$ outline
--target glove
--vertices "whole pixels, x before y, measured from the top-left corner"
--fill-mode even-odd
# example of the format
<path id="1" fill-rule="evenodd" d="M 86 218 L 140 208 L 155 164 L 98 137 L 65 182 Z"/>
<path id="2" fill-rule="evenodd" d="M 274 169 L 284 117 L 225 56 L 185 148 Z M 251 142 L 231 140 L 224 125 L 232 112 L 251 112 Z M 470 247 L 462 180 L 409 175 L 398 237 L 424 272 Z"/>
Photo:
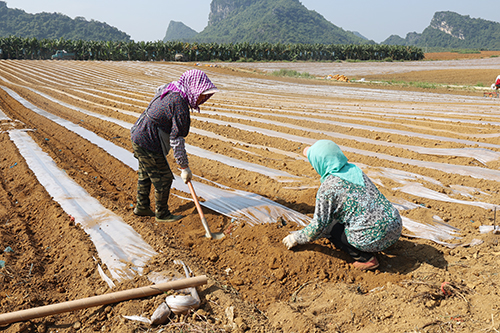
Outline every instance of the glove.
<path id="1" fill-rule="evenodd" d="M 192 180 L 192 173 L 189 167 L 188 167 L 184 169 L 181 169 L 181 177 L 185 184 L 186 183 L 187 185 L 187 182 Z"/>
<path id="2" fill-rule="evenodd" d="M 293 234 L 291 234 L 287 236 L 282 240 L 283 244 L 288 248 L 286 249 L 290 249 L 298 244 L 295 238 L 295 235 Z"/>

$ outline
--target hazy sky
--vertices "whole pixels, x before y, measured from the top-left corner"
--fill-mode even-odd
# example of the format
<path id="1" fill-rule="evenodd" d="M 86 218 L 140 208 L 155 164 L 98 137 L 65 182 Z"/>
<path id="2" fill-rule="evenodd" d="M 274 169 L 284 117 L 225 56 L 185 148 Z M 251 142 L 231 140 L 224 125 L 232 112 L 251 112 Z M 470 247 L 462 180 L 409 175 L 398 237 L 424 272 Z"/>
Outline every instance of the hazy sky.
<path id="1" fill-rule="evenodd" d="M 328 21 L 345 30 L 357 31 L 367 38 L 379 43 L 394 34 L 398 35 L 404 38 L 408 32 L 414 32 L 421 33 L 429 24 L 435 12 L 440 11 L 452 11 L 462 15 L 468 15 L 473 18 L 480 18 L 500 23 L 500 2 L 496 0 L 421 0 L 414 1 L 394 0 L 364 0 L 360 1 L 352 0 L 301 0 L 302 4 L 310 10 L 314 10 L 325 17 Z M 92 19 L 107 23 L 130 35 L 134 41 L 156 41 L 164 38 L 168 25 L 171 20 L 182 22 L 200 33 L 207 25 L 211 0 L 119 0 L 5 0 L 9 8 L 16 8 L 24 10 L 28 13 L 55 12 L 61 13 L 73 18 L 80 16 L 88 20 Z"/>

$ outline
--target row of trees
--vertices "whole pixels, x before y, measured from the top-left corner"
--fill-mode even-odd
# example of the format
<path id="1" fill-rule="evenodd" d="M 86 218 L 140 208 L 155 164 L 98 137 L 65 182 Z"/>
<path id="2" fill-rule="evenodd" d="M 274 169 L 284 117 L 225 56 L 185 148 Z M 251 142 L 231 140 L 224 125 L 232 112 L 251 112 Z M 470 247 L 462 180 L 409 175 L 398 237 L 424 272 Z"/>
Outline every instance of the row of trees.
<path id="1" fill-rule="evenodd" d="M 24 38 L 13 36 L 0 38 L 0 59 L 50 59 L 52 54 L 61 49 L 76 53 L 76 60 L 106 60 L 117 61 L 128 60 L 151 61 L 176 61 L 176 55 L 183 54 L 183 60 L 192 61 L 236 61 L 240 60 L 253 61 L 326 61 L 349 60 L 420 60 L 424 58 L 424 54 L 421 48 L 411 46 L 379 45 L 364 44 L 360 45 L 322 44 L 240 43 L 221 44 L 215 43 L 191 43 L 174 41 L 138 42 L 89 41 L 81 40 L 49 39 Z"/>

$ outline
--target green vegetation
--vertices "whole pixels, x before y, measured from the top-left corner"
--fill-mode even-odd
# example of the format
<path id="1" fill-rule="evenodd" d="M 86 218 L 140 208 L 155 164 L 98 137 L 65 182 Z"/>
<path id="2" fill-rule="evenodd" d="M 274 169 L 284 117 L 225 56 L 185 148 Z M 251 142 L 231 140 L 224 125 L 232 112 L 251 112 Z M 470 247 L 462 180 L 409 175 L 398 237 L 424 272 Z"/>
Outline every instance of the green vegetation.
<path id="1" fill-rule="evenodd" d="M 425 89 L 437 89 L 438 85 L 434 83 L 423 82 L 419 82 L 409 81 L 411 82 L 403 81 L 397 81 L 395 80 L 387 81 L 381 80 L 383 81 L 377 81 L 384 84 L 393 85 L 401 87 L 413 87 Z"/>
<path id="2" fill-rule="evenodd" d="M 460 54 L 480 54 L 483 49 L 464 49 L 450 48 L 434 47 L 430 47 L 428 48 L 424 48 L 424 52 L 427 53 L 435 53 L 448 52 Z"/>
<path id="3" fill-rule="evenodd" d="M 196 36 L 197 32 L 189 27 L 183 24 L 182 22 L 170 21 L 165 37 L 163 39 L 164 42 L 173 41 L 183 41 L 188 40 L 193 37 Z"/>
<path id="4" fill-rule="evenodd" d="M 394 45 L 407 45 L 418 46 L 424 48 L 426 52 L 433 52 L 448 51 L 455 49 L 484 50 L 500 50 L 500 23 L 481 19 L 476 19 L 448 11 L 443 12 L 436 12 L 429 26 L 420 34 L 414 32 L 408 33 L 405 39 L 395 35 L 389 37 L 381 44 Z M 428 51 L 427 48 L 435 50 Z"/>
<path id="5" fill-rule="evenodd" d="M 315 76 L 310 74 L 306 72 L 302 73 L 295 70 L 283 69 L 278 70 L 280 71 L 273 71 L 273 72 L 269 74 L 273 76 L 286 77 L 302 78 L 311 79 L 315 79 Z"/>
<path id="6" fill-rule="evenodd" d="M 208 26 L 201 32 L 188 41 L 194 42 L 239 43 L 247 42 L 252 43 L 259 43 L 263 42 L 292 44 L 301 43 L 313 44 L 317 43 L 328 44 L 364 44 L 368 43 L 375 44 L 351 32 L 343 30 L 327 20 L 317 12 L 309 10 L 298 0 L 212 0 Z"/>
<path id="7" fill-rule="evenodd" d="M 451 50 L 450 52 L 454 53 L 463 54 L 480 54 L 481 52 L 481 50 L 475 50 L 465 49 L 462 49 L 458 50 Z"/>
<path id="8" fill-rule="evenodd" d="M 423 82 L 410 82 L 409 85 L 413 87 L 416 87 L 424 89 L 436 89 L 437 87 L 437 85 L 433 83 Z"/>
<path id="9" fill-rule="evenodd" d="M 49 13 L 29 14 L 22 10 L 7 8 L 6 2 L 0 0 L 0 37 L 5 37 L 14 36 L 24 38 L 49 39 L 73 39 L 78 40 L 109 41 L 109 40 L 126 42 L 130 41 L 130 36 L 107 24 L 93 20 L 89 21 L 82 17 L 77 17 L 73 19 L 65 15 L 58 13 Z"/>
<path id="10" fill-rule="evenodd" d="M 232 44 L 169 42 L 125 42 L 72 40 L 56 39 L 52 40 L 46 39 L 11 37 L 0 38 L 0 59 L 47 59 L 58 50 L 63 49 L 67 51 L 76 53 L 76 60 L 106 60 L 175 61 L 175 54 L 182 53 L 185 61 L 243 61 L 242 59 L 249 61 L 343 61 L 351 60 L 370 61 L 385 61 L 389 58 L 396 61 L 407 60 L 420 60 L 425 57 L 422 49 L 415 47 L 379 45 L 297 44 L 244 43 Z"/>
<path id="11" fill-rule="evenodd" d="M 235 62 L 254 62 L 253 58 L 244 58 L 242 57 Z"/>
<path id="12" fill-rule="evenodd" d="M 471 90 L 476 91 L 476 89 L 484 88 L 488 86 L 486 83 L 486 86 L 483 82 L 479 82 L 474 85 L 452 85 L 440 83 L 436 83 L 416 81 L 386 80 L 373 80 L 368 83 L 375 84 L 388 85 L 395 86 L 401 88 L 410 88 L 433 89 L 431 90 L 438 89 L 446 89 L 467 90 Z M 355 78 L 351 78 L 351 82 L 357 81 L 353 79 Z"/>
<path id="13" fill-rule="evenodd" d="M 385 40 L 380 44 L 391 45 L 407 45 L 407 41 L 401 37 L 397 35 L 391 35 Z"/>
<path id="14" fill-rule="evenodd" d="M 424 59 L 424 53 L 419 47 L 403 46 L 378 45 L 354 34 L 337 27 L 314 11 L 309 11 L 297 0 L 212 0 L 209 26 L 199 34 L 182 23 L 172 21 L 169 26 L 167 39 L 174 39 L 191 36 L 200 40 L 218 40 L 209 42 L 183 41 L 132 42 L 129 36 L 106 24 L 95 21 L 88 22 L 83 18 L 71 19 L 65 15 L 44 13 L 33 15 L 17 9 L 9 9 L 4 1 L 0 1 L 0 59 L 48 59 L 58 50 L 65 50 L 76 54 L 76 60 L 105 60 L 174 61 L 176 54 L 183 54 L 183 61 L 374 61 L 410 61 Z"/>

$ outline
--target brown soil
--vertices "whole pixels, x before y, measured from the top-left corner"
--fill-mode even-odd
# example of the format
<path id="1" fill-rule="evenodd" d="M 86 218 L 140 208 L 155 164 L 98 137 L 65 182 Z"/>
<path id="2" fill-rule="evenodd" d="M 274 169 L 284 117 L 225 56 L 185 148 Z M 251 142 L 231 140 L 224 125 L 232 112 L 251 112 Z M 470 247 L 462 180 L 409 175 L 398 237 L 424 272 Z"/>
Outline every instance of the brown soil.
<path id="1" fill-rule="evenodd" d="M 416 71 L 405 73 L 366 76 L 366 80 L 374 80 L 395 81 L 394 87 L 385 87 L 385 88 L 401 90 L 426 91 L 444 92 L 451 94 L 456 94 L 474 96 L 481 94 L 481 92 L 471 87 L 470 86 L 475 86 L 489 88 L 496 77 L 495 73 L 500 72 L 489 69 L 475 69 L 465 70 L 443 69 L 442 70 Z M 428 88 L 410 88 L 403 86 L 406 84 L 397 82 L 419 82 L 430 86 Z M 453 86 L 449 86 L 450 81 L 454 82 Z M 469 86 L 468 90 L 463 88 L 463 86 Z M 456 85 L 460 86 L 458 90 L 455 86 Z"/>
<path id="2" fill-rule="evenodd" d="M 186 215 L 180 222 L 162 225 L 147 217 L 137 217 L 132 213 L 137 177 L 135 172 L 99 148 L 70 131 L 27 109 L 0 88 L 0 108 L 7 116 L 21 122 L 1 121 L 0 134 L 0 249 L 12 248 L 14 252 L 0 252 L 6 266 L 0 270 L 0 306 L 4 313 L 150 285 L 145 274 L 175 267 L 173 260 L 180 259 L 189 265 L 196 275 L 208 275 L 209 283 L 198 288 L 202 302 L 200 309 L 187 315 L 172 316 L 166 325 L 154 326 L 126 319 L 125 314 L 149 317 L 165 298 L 165 294 L 49 316 L 0 327 L 3 332 L 225 332 L 496 332 L 500 327 L 498 235 L 479 234 L 478 226 L 496 223 L 494 211 L 469 205 L 446 202 L 409 195 L 397 190 L 401 185 L 392 179 L 381 177 L 380 189 L 388 198 L 401 198 L 425 207 L 402 212 L 404 216 L 419 221 L 429 221 L 436 215 L 458 229 L 464 243 L 480 238 L 482 245 L 449 248 L 428 240 L 404 237 L 394 246 L 379 255 L 381 267 L 372 273 L 353 269 L 351 259 L 324 239 L 288 252 L 281 242 L 282 238 L 299 227 L 291 223 L 273 223 L 254 226 L 244 223 L 236 225 L 229 218 L 204 208 L 212 232 L 225 232 L 226 238 L 217 241 L 206 239 L 193 202 L 171 195 L 170 204 L 174 213 Z M 297 85 L 327 87 L 337 83 L 273 78 L 227 67 L 202 67 L 223 92 L 214 96 L 196 116 L 219 119 L 316 139 L 329 137 L 312 131 L 320 129 L 379 141 L 433 148 L 457 148 L 474 146 L 386 133 L 385 128 L 470 140 L 477 134 L 498 134 L 498 125 L 485 123 L 465 126 L 459 122 L 416 118 L 423 110 L 466 110 L 477 112 L 490 108 L 484 115 L 463 113 L 453 118 L 497 122 L 499 101 L 492 98 L 481 100 L 481 108 L 476 110 L 474 102 L 406 102 L 396 97 L 392 100 L 338 97 L 313 92 L 295 93 L 286 91 Z M 72 105 L 133 123 L 136 118 L 115 111 L 119 109 L 141 113 L 156 86 L 175 79 L 193 64 L 29 61 L 0 61 L 0 82 L 40 108 L 73 122 L 130 151 L 129 130 L 80 113 L 44 98 L 27 89 L 32 88 Z M 14 128 L 37 129 L 29 133 L 42 149 L 83 188 L 106 207 L 119 215 L 159 253 L 148 264 L 143 275 L 119 284 L 112 291 L 96 271 L 99 256 L 87 235 L 44 190 L 5 131 Z M 256 147 L 252 144 L 300 154 L 304 146 L 296 142 L 193 119 L 192 126 L 235 140 L 246 142 L 246 146 L 193 134 L 188 135 L 187 144 L 303 177 L 301 184 L 312 188 L 299 190 L 265 176 L 190 155 L 190 165 L 195 175 L 222 185 L 259 194 L 311 217 L 319 179 L 307 162 Z M 440 181 L 444 186 L 426 183 L 428 187 L 457 199 L 499 204 L 500 183 L 356 154 L 347 154 L 352 162 L 367 165 L 373 170 L 385 167 L 427 176 Z M 472 158 L 419 154 L 403 148 L 372 144 L 346 138 L 335 140 L 341 145 L 409 159 L 499 169 L 498 160 L 482 165 Z M 432 81 L 454 85 L 476 85 L 479 77 L 466 75 L 468 70 L 425 71 L 399 74 L 407 80 L 419 80 L 421 75 Z M 300 131 L 281 126 L 232 118 L 227 112 L 250 112 L 256 109 L 264 114 L 258 117 L 312 129 Z M 401 119 L 382 115 L 349 113 L 344 110 L 366 110 L 375 107 L 394 112 L 406 110 L 415 116 Z M 380 131 L 313 122 L 325 118 L 325 107 L 342 122 L 380 127 Z M 311 116 L 306 121 L 276 117 L 289 111 L 307 111 Z M 471 198 L 452 192 L 452 184 L 475 188 Z M 498 74 L 493 70 L 478 73 L 488 83 Z M 500 138 L 493 136 L 474 141 L 500 145 Z M 482 93 L 455 89 L 454 94 L 482 97 Z M 402 96 L 409 90 L 426 92 L 426 89 L 399 88 Z M 207 116 L 204 111 L 221 111 L 219 116 Z M 232 322 L 227 313 L 232 306 L 236 317 Z M 358 84 L 344 85 L 354 89 L 371 86 Z M 431 93 L 451 93 L 444 88 Z M 176 166 L 170 154 L 169 165 Z"/>
<path id="3" fill-rule="evenodd" d="M 441 69 L 439 70 L 422 70 L 396 74 L 376 75 L 367 75 L 365 79 L 372 80 L 401 81 L 406 82 L 420 82 L 454 86 L 475 86 L 489 88 L 494 81 L 499 72 L 499 69 L 494 70 L 490 69 L 464 69 L 460 70 L 454 69 Z M 431 53 L 425 54 L 424 60 L 429 61 L 452 60 L 460 60 L 483 59 L 500 57 L 500 51 L 482 51 L 479 53 L 470 53 L 462 54 L 453 52 Z M 446 90 L 450 93 L 466 94 L 471 95 L 478 95 L 477 91 L 473 90 L 465 91 L 461 89 L 458 91 L 452 87 L 442 87 L 438 86 L 432 89 L 440 92 Z"/>
<path id="4" fill-rule="evenodd" d="M 426 52 L 424 60 L 453 60 L 474 59 L 480 59 L 492 57 L 496 57 L 500 56 L 500 51 L 481 51 L 478 53 L 467 53 L 449 52 L 427 53 Z"/>

